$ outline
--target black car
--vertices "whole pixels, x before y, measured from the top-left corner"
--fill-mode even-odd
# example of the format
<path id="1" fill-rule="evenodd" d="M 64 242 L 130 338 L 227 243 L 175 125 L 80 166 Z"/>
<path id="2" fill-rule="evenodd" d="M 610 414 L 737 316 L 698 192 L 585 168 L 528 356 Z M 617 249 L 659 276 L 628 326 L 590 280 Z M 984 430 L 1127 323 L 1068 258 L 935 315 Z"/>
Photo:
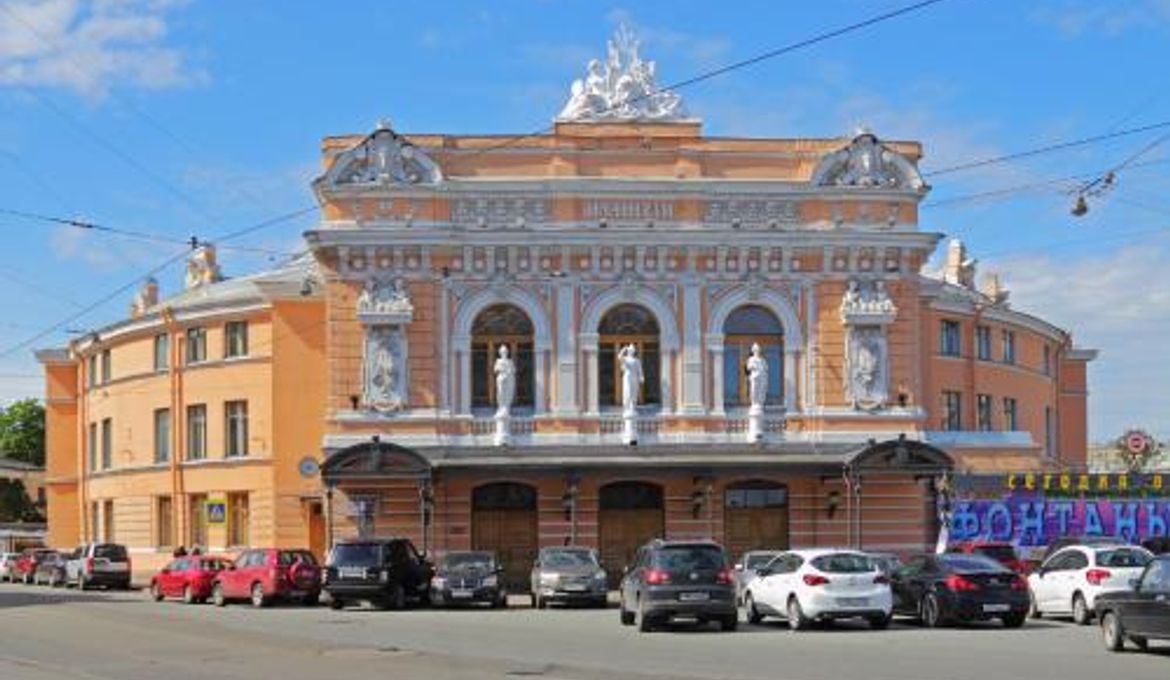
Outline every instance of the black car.
<path id="1" fill-rule="evenodd" d="M 479 603 L 486 603 L 493 607 L 506 607 L 507 594 L 503 581 L 503 568 L 491 551 L 453 551 L 447 553 L 438 563 L 435 574 L 430 583 L 430 602 L 436 606 Z"/>
<path id="2" fill-rule="evenodd" d="M 717 620 L 724 631 L 735 630 L 738 622 L 735 573 L 722 546 L 708 541 L 672 541 L 656 540 L 639 549 L 632 564 L 626 568 L 620 587 L 621 610 L 620 619 L 623 625 L 637 625 L 644 633 L 672 620 L 685 619 L 703 623 Z"/>
<path id="3" fill-rule="evenodd" d="M 410 603 L 426 603 L 429 599 L 429 589 L 434 570 L 432 566 L 415 548 L 408 538 L 389 538 L 385 539 L 356 539 L 339 542 L 332 549 L 326 566 L 324 590 L 329 594 L 331 608 L 340 609 L 348 603 L 365 601 L 376 607 L 404 608 Z"/>
<path id="4" fill-rule="evenodd" d="M 1156 555 L 1170 554 L 1170 537 L 1153 537 L 1142 541 L 1141 545 L 1152 553 Z"/>
<path id="5" fill-rule="evenodd" d="M 1102 629 L 1103 642 L 1109 651 L 1120 651 L 1127 639 L 1144 651 L 1150 639 L 1170 639 L 1170 556 L 1160 556 L 1150 561 L 1132 590 L 1108 592 L 1100 594 L 1096 597 L 1094 608 Z"/>
<path id="6" fill-rule="evenodd" d="M 1014 628 L 1024 625 L 1029 607 L 1027 583 L 1023 578 L 997 561 L 983 555 L 948 553 L 915 556 L 893 574 L 891 581 L 895 613 L 915 617 L 929 628 L 953 622 L 1000 619 L 1005 627 Z"/>

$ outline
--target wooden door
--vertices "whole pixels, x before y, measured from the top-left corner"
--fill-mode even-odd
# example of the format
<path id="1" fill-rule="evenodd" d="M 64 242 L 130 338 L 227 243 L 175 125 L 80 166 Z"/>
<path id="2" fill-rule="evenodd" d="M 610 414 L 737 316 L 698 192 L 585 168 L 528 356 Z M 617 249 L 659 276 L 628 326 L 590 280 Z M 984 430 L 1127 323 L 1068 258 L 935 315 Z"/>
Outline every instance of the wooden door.
<path id="1" fill-rule="evenodd" d="M 602 563 L 608 573 L 611 586 L 615 586 L 620 581 L 623 568 L 631 564 L 638 549 L 654 538 L 664 537 L 664 514 L 662 509 L 604 509 L 599 512 L 599 550 Z"/>
<path id="2" fill-rule="evenodd" d="M 537 518 L 535 510 L 474 510 L 472 525 L 472 549 L 494 551 L 504 570 L 505 584 L 510 592 L 522 592 L 528 589 L 529 573 L 538 551 Z"/>
<path id="3" fill-rule="evenodd" d="M 751 550 L 786 550 L 789 546 L 788 491 L 783 485 L 767 482 L 750 482 L 726 489 L 725 493 L 724 514 L 724 544 L 733 560 L 738 559 L 745 552 Z"/>
<path id="4" fill-rule="evenodd" d="M 317 559 L 319 563 L 323 563 L 325 559 L 326 528 L 322 503 L 318 501 L 310 501 L 307 508 L 308 518 L 308 548 Z"/>

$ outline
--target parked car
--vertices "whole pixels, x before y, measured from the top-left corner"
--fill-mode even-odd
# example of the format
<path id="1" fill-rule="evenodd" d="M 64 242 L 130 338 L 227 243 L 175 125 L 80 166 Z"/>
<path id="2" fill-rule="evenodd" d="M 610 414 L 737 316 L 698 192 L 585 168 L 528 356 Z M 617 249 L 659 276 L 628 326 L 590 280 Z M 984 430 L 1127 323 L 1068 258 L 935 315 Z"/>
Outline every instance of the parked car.
<path id="1" fill-rule="evenodd" d="M 1026 562 L 1020 558 L 1014 546 L 1008 542 L 978 541 L 967 541 L 952 545 L 948 548 L 948 552 L 986 556 L 1002 564 L 1017 574 L 1027 574 L 1030 570 Z"/>
<path id="2" fill-rule="evenodd" d="M 1103 640 L 1107 650 L 1120 651 L 1127 639 L 1144 651 L 1151 639 L 1170 640 L 1170 556 L 1162 556 L 1149 561 L 1132 589 L 1120 590 L 1101 594 L 1096 600 L 1094 610 L 1100 620 Z"/>
<path id="3" fill-rule="evenodd" d="M 736 599 L 737 605 L 742 603 L 743 592 L 750 581 L 756 577 L 758 569 L 764 566 L 782 551 L 776 550 L 757 550 L 745 552 L 740 560 L 734 567 L 736 575 Z"/>
<path id="4" fill-rule="evenodd" d="M 607 601 L 608 589 L 606 573 L 596 552 L 590 548 L 578 547 L 550 547 L 541 549 L 537 556 L 530 574 L 531 599 L 533 608 L 543 609 L 550 603 L 583 603 L 605 608 Z"/>
<path id="5" fill-rule="evenodd" d="M 996 559 L 980 554 L 946 553 L 914 556 L 892 576 L 892 588 L 895 613 L 912 616 L 928 627 L 935 627 L 952 622 L 998 619 L 1008 628 L 1021 627 L 1026 620 L 1029 604 L 1027 581 L 1020 575 Z"/>
<path id="6" fill-rule="evenodd" d="M 868 555 L 856 551 L 830 549 L 792 550 L 781 554 L 761 570 L 744 595 L 744 607 L 749 623 L 758 623 L 766 616 L 785 617 L 793 630 L 807 629 L 814 621 L 850 618 L 863 618 L 874 628 L 887 628 L 892 617 L 892 596 L 889 579 Z"/>
<path id="7" fill-rule="evenodd" d="M 54 551 L 44 555 L 37 561 L 33 577 L 33 583 L 39 585 L 47 585 L 53 587 L 63 587 L 66 582 L 65 567 L 68 554 Z"/>
<path id="8" fill-rule="evenodd" d="M 669 541 L 658 539 L 639 549 L 632 564 L 626 568 L 620 586 L 620 620 L 623 625 L 638 625 L 641 632 L 649 632 L 661 624 L 683 619 L 704 623 L 718 621 L 723 631 L 734 631 L 739 623 L 735 595 L 735 574 L 722 547 L 711 541 Z"/>
<path id="9" fill-rule="evenodd" d="M 205 602 L 212 595 L 212 584 L 219 573 L 232 568 L 233 564 L 227 557 L 211 555 L 194 555 L 177 558 L 164 567 L 152 577 L 149 586 L 149 592 L 152 599 L 158 601 L 168 598 L 181 598 L 184 603 L 193 604 Z"/>
<path id="10" fill-rule="evenodd" d="M 1170 554 L 1170 537 L 1153 537 L 1142 541 L 1141 545 L 1155 555 L 1159 555 Z"/>
<path id="11" fill-rule="evenodd" d="M 78 547 L 68 559 L 66 565 L 66 573 L 67 583 L 81 590 L 96 586 L 126 590 L 130 588 L 131 578 L 131 561 L 125 546 L 112 543 L 87 543 Z"/>
<path id="12" fill-rule="evenodd" d="M 1071 546 L 1104 546 L 1116 545 L 1123 542 L 1116 538 L 1105 536 L 1062 536 L 1049 541 L 1040 560 L 1041 564 L 1058 551 Z"/>
<path id="13" fill-rule="evenodd" d="M 43 548 L 28 548 L 21 553 L 14 563 L 14 568 L 12 580 L 14 582 L 19 581 L 25 584 L 32 584 L 37 565 L 42 558 L 56 551 Z"/>
<path id="14" fill-rule="evenodd" d="M 445 554 L 438 564 L 430 585 L 430 602 L 436 606 L 459 604 L 486 603 L 492 607 L 502 607 L 507 605 L 507 592 L 502 580 L 504 569 L 491 551 L 453 551 Z"/>
<path id="15" fill-rule="evenodd" d="M 867 552 L 867 554 L 878 570 L 890 577 L 895 571 L 903 566 L 903 562 L 899 556 L 893 553 L 883 553 Z"/>
<path id="16" fill-rule="evenodd" d="M 1092 618 L 1096 597 L 1102 593 L 1129 589 L 1132 580 L 1140 576 L 1144 568 L 1154 556 L 1142 547 L 1116 543 L 1101 545 L 1074 545 L 1060 550 L 1044 561 L 1038 569 L 1027 577 L 1031 599 L 1031 612 L 1034 617 L 1045 615 L 1071 615 L 1077 624 L 1087 624 Z"/>
<path id="17" fill-rule="evenodd" d="M 10 552 L 0 554 L 0 581 L 10 581 L 14 580 L 12 576 L 14 572 L 16 562 L 20 555 L 20 553 Z"/>
<path id="18" fill-rule="evenodd" d="M 293 601 L 311 606 L 317 604 L 321 590 L 321 571 L 313 554 L 307 550 L 295 550 L 263 548 L 243 551 L 228 569 L 217 572 L 212 582 L 211 599 L 216 606 L 224 606 L 231 600 L 247 600 L 255 607 L 264 607 L 275 601 Z"/>
<path id="19" fill-rule="evenodd" d="M 429 587 L 435 570 L 430 562 L 417 551 L 408 538 L 391 538 L 387 539 L 358 539 L 343 541 L 335 545 L 331 552 L 325 569 L 324 588 L 330 597 L 330 607 L 339 609 L 352 602 L 366 601 L 377 607 L 405 608 L 409 602 L 426 603 L 429 599 Z"/>

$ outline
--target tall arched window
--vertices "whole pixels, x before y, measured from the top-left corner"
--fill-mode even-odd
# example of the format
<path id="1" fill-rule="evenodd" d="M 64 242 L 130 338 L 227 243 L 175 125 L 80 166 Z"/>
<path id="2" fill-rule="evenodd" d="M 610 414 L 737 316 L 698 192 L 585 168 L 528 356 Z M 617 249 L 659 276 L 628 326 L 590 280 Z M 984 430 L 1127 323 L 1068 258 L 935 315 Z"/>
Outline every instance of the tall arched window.
<path id="1" fill-rule="evenodd" d="M 745 366 L 753 343 L 758 343 L 768 364 L 769 372 L 767 405 L 783 404 L 783 329 L 778 319 L 767 309 L 758 305 L 747 305 L 735 309 L 727 318 L 724 324 L 723 381 L 724 408 L 749 407 L 748 383 Z"/>
<path id="2" fill-rule="evenodd" d="M 641 359 L 644 381 L 639 403 L 643 405 L 661 405 L 659 330 L 658 322 L 652 313 L 642 306 L 633 304 L 621 304 L 608 311 L 602 318 L 598 327 L 599 338 L 598 355 L 598 396 L 600 407 L 621 405 L 621 371 L 618 360 L 618 353 L 624 345 L 635 344 Z"/>
<path id="3" fill-rule="evenodd" d="M 516 306 L 503 304 L 489 307 L 478 314 L 472 326 L 471 353 L 471 392 L 473 408 L 487 408 L 496 406 L 496 385 L 494 367 L 500 346 L 507 346 L 516 369 L 516 389 L 512 408 L 531 408 L 534 403 L 534 362 L 533 324 L 526 314 Z"/>

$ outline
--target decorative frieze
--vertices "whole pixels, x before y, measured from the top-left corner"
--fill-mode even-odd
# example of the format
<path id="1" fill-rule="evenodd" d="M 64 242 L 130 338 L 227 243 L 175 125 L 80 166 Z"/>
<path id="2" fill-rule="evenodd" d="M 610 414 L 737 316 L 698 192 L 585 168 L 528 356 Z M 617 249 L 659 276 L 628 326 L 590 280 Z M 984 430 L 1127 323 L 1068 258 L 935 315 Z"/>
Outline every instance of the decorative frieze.
<path id="1" fill-rule="evenodd" d="M 456 224 L 484 227 L 523 227 L 534 224 L 543 224 L 549 220 L 550 207 L 548 199 L 522 196 L 482 196 L 453 199 L 451 206 L 451 219 Z"/>
<path id="2" fill-rule="evenodd" d="M 707 202 L 704 220 L 709 225 L 755 228 L 797 224 L 800 218 L 798 202 L 790 200 L 740 200 L 720 199 Z"/>

